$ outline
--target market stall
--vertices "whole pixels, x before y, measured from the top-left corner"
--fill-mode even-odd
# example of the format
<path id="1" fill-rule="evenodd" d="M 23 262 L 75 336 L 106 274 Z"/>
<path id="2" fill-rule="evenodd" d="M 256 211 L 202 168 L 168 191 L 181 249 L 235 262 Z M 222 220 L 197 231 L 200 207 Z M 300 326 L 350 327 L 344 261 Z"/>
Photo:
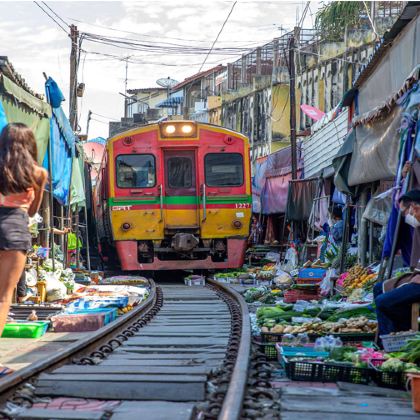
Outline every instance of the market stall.
<path id="1" fill-rule="evenodd" d="M 383 346 L 378 346 L 377 319 L 373 297 L 373 288 L 377 280 L 379 266 L 362 267 L 354 260 L 348 261 L 346 271 L 339 276 L 335 275 L 335 270 L 331 268 L 332 261 L 325 263 L 317 261 L 298 267 L 284 260 L 275 262 L 264 261 L 264 265 L 248 265 L 239 270 L 214 273 L 214 279 L 240 289 L 250 309 L 253 335 L 261 350 L 272 365 L 274 371 L 293 381 L 320 382 L 347 382 L 405 390 L 409 376 L 420 374 L 420 335 L 413 331 L 406 331 L 379 337 Z M 395 271 L 396 276 L 404 274 L 405 270 Z M 267 253 L 267 259 L 273 258 L 272 253 Z"/>

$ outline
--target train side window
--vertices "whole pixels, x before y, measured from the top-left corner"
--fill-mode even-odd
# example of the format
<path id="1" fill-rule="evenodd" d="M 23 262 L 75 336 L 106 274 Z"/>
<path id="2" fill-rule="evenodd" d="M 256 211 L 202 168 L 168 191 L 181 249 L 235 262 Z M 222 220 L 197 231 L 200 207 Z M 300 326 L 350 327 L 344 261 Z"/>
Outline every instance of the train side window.
<path id="1" fill-rule="evenodd" d="M 243 158 L 241 154 L 237 153 L 210 153 L 205 156 L 205 173 L 206 185 L 212 187 L 229 187 L 242 186 L 244 181 L 243 166 Z"/>
<path id="2" fill-rule="evenodd" d="M 150 188 L 156 186 L 156 171 L 155 156 L 148 154 L 131 154 L 129 155 L 119 155 L 116 159 L 116 164 L 117 186 L 120 188 Z"/>

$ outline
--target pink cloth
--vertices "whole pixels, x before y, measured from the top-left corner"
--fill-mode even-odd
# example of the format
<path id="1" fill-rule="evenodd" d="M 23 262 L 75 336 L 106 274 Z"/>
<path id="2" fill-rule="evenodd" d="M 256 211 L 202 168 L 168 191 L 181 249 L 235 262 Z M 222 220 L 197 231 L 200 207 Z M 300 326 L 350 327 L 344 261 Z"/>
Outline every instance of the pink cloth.
<path id="1" fill-rule="evenodd" d="M 20 208 L 28 210 L 35 197 L 35 193 L 33 188 L 29 188 L 26 192 L 14 194 L 12 194 L 5 196 L 0 193 L 0 207 Z"/>

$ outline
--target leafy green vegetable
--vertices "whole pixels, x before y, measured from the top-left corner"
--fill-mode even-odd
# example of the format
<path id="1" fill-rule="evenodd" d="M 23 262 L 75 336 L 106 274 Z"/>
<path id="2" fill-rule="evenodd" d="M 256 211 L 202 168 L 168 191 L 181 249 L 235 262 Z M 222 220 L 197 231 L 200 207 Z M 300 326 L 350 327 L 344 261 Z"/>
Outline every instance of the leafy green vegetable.
<path id="1" fill-rule="evenodd" d="M 329 322 L 335 322 L 342 318 L 347 319 L 351 318 L 356 317 L 364 316 L 369 319 L 376 319 L 376 314 L 370 309 L 366 307 L 361 307 L 363 308 L 357 308 L 341 311 L 339 311 L 332 315 L 326 320 Z"/>

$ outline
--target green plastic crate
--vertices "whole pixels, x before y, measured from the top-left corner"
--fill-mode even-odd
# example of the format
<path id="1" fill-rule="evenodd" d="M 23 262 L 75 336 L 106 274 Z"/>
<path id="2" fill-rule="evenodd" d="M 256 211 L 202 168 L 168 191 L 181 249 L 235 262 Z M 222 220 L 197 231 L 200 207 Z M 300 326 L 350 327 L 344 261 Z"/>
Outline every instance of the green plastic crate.
<path id="1" fill-rule="evenodd" d="M 32 322 L 14 322 L 6 323 L 3 333 L 1 337 L 4 338 L 38 338 L 44 335 L 47 330 L 49 325 L 49 321 L 34 321 Z"/>

